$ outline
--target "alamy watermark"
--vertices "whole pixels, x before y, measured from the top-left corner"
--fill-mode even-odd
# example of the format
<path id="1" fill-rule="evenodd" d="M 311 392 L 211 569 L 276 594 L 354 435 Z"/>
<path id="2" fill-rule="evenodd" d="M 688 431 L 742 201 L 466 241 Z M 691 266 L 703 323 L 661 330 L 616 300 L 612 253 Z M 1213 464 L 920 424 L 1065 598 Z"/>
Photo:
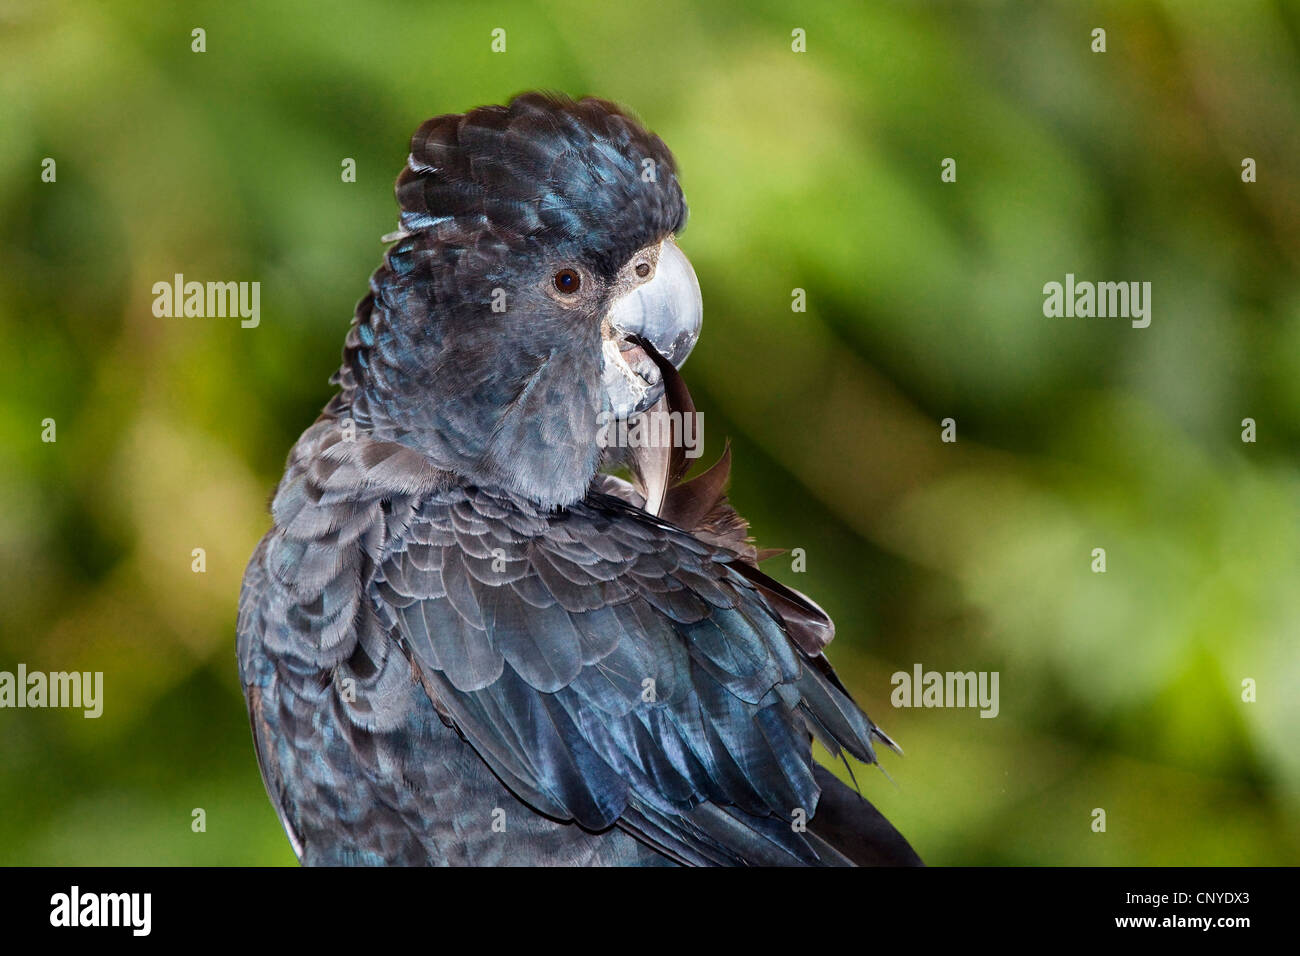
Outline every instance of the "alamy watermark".
<path id="1" fill-rule="evenodd" d="M 152 291 L 154 296 L 153 313 L 156 317 L 192 317 L 209 318 L 240 317 L 242 328 L 256 328 L 260 322 L 260 281 L 209 281 L 205 283 L 196 281 L 185 281 L 183 274 L 177 273 L 172 282 L 162 281 L 153 284 Z"/>
<path id="2" fill-rule="evenodd" d="M 598 414 L 597 444 L 603 448 L 683 448 L 686 458 L 699 458 L 703 452 L 703 413 L 698 412 L 689 414 L 678 411 L 651 411 L 626 419 L 620 419 L 610 412 L 603 411 Z"/>
<path id="3" fill-rule="evenodd" d="M 0 671 L 0 708 L 66 708 L 83 709 L 85 718 L 99 718 L 103 710 L 103 672 L 52 672 L 28 671 L 25 663 L 18 663 L 16 672 Z"/>
<path id="4" fill-rule="evenodd" d="M 50 926 L 63 928 L 90 927 L 130 927 L 134 936 L 148 936 L 151 931 L 151 892 L 100 893 L 82 892 L 79 886 L 73 885 L 68 893 L 56 893 L 51 898 Z"/>
<path id="5" fill-rule="evenodd" d="M 999 714 L 999 672 L 950 672 L 924 671 L 922 664 L 916 663 L 911 673 L 904 671 L 895 672 L 890 679 L 895 688 L 890 696 L 893 707 L 955 708 L 980 707 L 980 718 L 993 718 Z"/>
<path id="6" fill-rule="evenodd" d="M 1065 284 L 1053 281 L 1043 285 L 1043 314 L 1048 317 L 1108 317 L 1129 318 L 1133 328 L 1147 328 L 1151 322 L 1151 282 L 1106 282 L 1076 281 L 1073 273 L 1065 275 Z"/>

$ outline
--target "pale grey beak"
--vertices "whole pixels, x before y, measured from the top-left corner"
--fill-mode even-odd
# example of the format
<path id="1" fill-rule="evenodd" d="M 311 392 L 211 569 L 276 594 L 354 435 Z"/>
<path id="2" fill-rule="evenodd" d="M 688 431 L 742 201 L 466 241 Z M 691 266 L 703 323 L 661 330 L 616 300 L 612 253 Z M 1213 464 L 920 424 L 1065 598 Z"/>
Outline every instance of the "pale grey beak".
<path id="1" fill-rule="evenodd" d="M 649 341 L 656 350 L 678 368 L 684 364 L 700 335 L 703 312 L 700 285 L 690 262 L 671 237 L 662 242 L 655 273 L 651 280 L 633 289 L 615 301 L 608 312 L 609 321 L 623 333 L 639 336 Z"/>
<path id="2" fill-rule="evenodd" d="M 603 344 L 603 386 L 608 410 L 616 420 L 636 422 L 641 416 L 670 411 L 673 399 L 666 391 L 665 376 L 684 363 L 700 335 L 703 315 L 701 289 L 691 264 L 670 236 L 658 246 L 654 276 L 621 295 L 609 307 Z M 673 459 L 672 446 L 647 445 L 620 449 L 651 514 L 658 514 L 664 505 Z"/>

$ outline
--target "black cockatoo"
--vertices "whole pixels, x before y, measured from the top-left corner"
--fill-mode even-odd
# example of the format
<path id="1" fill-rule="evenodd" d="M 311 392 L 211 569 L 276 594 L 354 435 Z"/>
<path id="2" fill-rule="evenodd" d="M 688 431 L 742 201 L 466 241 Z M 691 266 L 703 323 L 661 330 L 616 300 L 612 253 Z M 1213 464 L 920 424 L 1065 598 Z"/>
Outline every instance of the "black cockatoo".
<path id="1" fill-rule="evenodd" d="M 730 459 L 688 482 L 681 448 L 613 448 L 605 425 L 663 411 L 691 414 L 690 398 L 677 372 L 699 335 L 702 310 L 696 275 L 675 240 L 688 215 L 672 157 L 662 141 L 609 101 L 533 94 L 423 124 L 396 185 L 401 223 L 348 332 L 335 396 L 294 447 L 272 503 L 273 527 L 257 547 L 243 579 L 238 622 L 239 666 L 265 786 L 298 857 L 306 864 L 916 864 L 912 848 L 870 804 L 814 761 L 810 742 L 874 763 L 873 740 L 894 746 L 855 704 L 821 653 L 834 628 L 814 602 L 761 574 L 745 525 L 722 494 Z M 631 482 L 607 474 L 626 466 Z"/>

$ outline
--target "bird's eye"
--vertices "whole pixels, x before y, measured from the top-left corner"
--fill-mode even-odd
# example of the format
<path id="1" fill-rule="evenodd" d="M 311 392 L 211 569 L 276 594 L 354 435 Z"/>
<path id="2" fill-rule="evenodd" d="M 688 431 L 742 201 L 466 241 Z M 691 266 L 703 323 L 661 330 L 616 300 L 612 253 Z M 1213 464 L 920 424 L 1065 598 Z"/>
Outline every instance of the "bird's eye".
<path id="1" fill-rule="evenodd" d="M 650 274 L 650 265 L 644 261 L 636 265 L 635 270 L 636 273 L 639 277 L 644 278 Z"/>
<path id="2" fill-rule="evenodd" d="M 565 268 L 556 273 L 553 280 L 555 288 L 564 295 L 571 295 L 577 292 L 581 285 L 581 278 L 575 269 Z"/>

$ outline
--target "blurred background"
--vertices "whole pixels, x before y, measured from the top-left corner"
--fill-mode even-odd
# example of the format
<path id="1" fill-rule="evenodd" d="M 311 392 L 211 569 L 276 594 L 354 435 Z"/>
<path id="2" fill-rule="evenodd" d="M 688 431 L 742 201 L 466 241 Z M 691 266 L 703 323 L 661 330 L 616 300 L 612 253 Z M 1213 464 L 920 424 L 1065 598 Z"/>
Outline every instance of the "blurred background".
<path id="1" fill-rule="evenodd" d="M 1300 9 L 1284 3 L 547 3 L 378 3 L 350 11 L 311 2 L 185 5 L 4 0 L 0 5 L 0 328 L 7 346 L 0 400 L 0 669 L 103 671 L 104 716 L 92 721 L 71 710 L 0 710 L 0 864 L 293 863 L 258 774 L 236 672 L 234 632 L 238 586 L 290 446 L 326 402 L 352 312 L 397 220 L 391 188 L 419 122 L 539 87 L 606 97 L 628 105 L 675 150 L 692 215 L 681 243 L 700 274 L 706 332 L 684 372 L 705 417 L 708 459 L 734 442 L 733 498 L 762 545 L 805 549 L 806 571 L 779 557 L 764 568 L 815 597 L 839 623 L 830 657 L 869 712 L 908 752 L 857 774 L 865 790 L 932 864 L 1300 864 L 1300 141 Z M 244 330 L 237 319 L 155 317 L 151 287 L 174 276 L 261 282 L 261 325 Z M 1065 278 L 1152 282 L 1152 323 L 1043 317 L 1043 287 Z M 1000 673 L 1000 713 L 891 707 L 891 673 L 924 669 Z M 941 419 L 955 419 L 958 442 L 940 442 Z M 492 29 L 506 29 L 506 53 L 490 52 Z M 1242 443 L 1242 419 L 1257 421 L 1258 442 Z M 1257 161 L 1257 183 L 1241 182 L 1245 157 Z M 56 160 L 57 182 L 41 182 L 44 158 Z M 206 572 L 191 571 L 193 548 L 206 549 Z M 956 183 L 939 179 L 946 157 L 956 159 Z M 806 290 L 807 312 L 791 311 L 793 289 Z M 45 418 L 57 421 L 57 442 L 41 442 Z M 1091 571 L 1097 547 L 1107 549 L 1107 573 Z M 806 30 L 806 53 L 791 51 L 793 29 Z M 341 181 L 343 159 L 356 160 L 356 183 Z M 1094 808 L 1107 811 L 1106 833 L 1092 832 Z M 191 831 L 193 809 L 204 808 L 207 832 Z M 206 30 L 206 53 L 191 52 L 196 27 Z"/>

